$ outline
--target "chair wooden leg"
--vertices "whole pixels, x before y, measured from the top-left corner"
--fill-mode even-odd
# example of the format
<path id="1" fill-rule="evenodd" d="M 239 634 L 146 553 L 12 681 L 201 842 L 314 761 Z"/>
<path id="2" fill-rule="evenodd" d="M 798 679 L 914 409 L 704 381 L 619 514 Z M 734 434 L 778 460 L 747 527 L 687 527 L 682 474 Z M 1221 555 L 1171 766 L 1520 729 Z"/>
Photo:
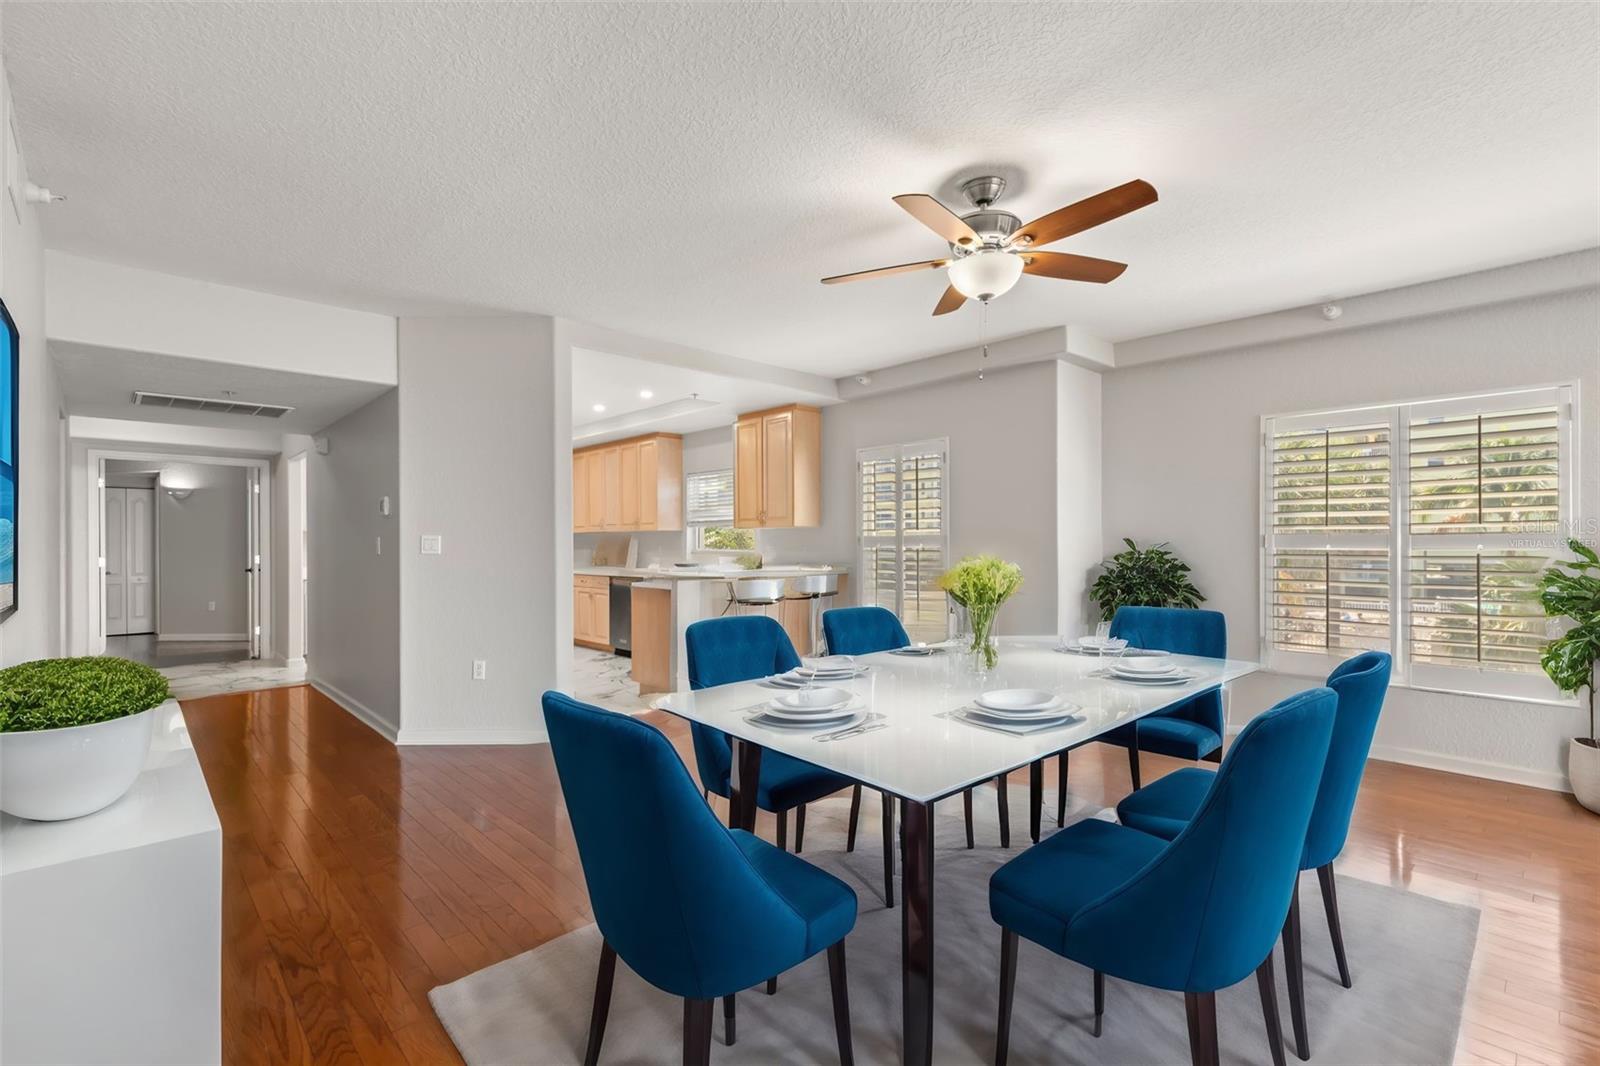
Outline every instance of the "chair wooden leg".
<path id="1" fill-rule="evenodd" d="M 1269 948 L 1267 956 L 1257 969 L 1256 973 L 1263 1014 L 1273 1066 L 1286 1066 L 1281 1026 L 1276 996 L 1276 986 L 1272 952 Z"/>
<path id="2" fill-rule="evenodd" d="M 1141 780 L 1139 754 L 1139 750 L 1136 745 L 1130 744 L 1127 750 L 1133 791 L 1141 789 Z"/>
<path id="3" fill-rule="evenodd" d="M 1218 1046 L 1214 992 L 1200 993 L 1186 993 L 1185 998 L 1192 1062 L 1193 1066 L 1218 1066 Z"/>
<path id="4" fill-rule="evenodd" d="M 1104 972 L 1096 970 L 1093 977 L 1094 1011 L 1093 1035 L 1098 1038 L 1101 1034 L 1104 1009 Z"/>
<path id="5" fill-rule="evenodd" d="M 787 811 L 777 811 L 776 816 L 776 845 L 779 850 L 787 850 Z"/>
<path id="6" fill-rule="evenodd" d="M 1291 1020 L 1294 1037 L 1295 1052 L 1300 1059 L 1306 1060 L 1310 1058 L 1304 995 L 1304 982 L 1298 880 L 1298 875 L 1282 935 Z"/>
<path id="7" fill-rule="evenodd" d="M 1041 835 L 1043 790 L 1043 759 L 1029 763 L 1029 826 L 1030 838 L 1033 843 L 1038 843 Z"/>
<path id="8" fill-rule="evenodd" d="M 776 975 L 767 980 L 765 987 L 765 993 L 768 995 L 775 995 L 778 987 L 778 979 Z"/>
<path id="9" fill-rule="evenodd" d="M 584 1066 L 595 1066 L 603 1039 L 609 1011 L 617 955 L 609 943 L 603 942 L 598 967 L 588 1040 L 584 1058 Z"/>
<path id="10" fill-rule="evenodd" d="M 975 848 L 973 805 L 973 793 L 972 788 L 963 790 L 963 802 L 966 836 L 966 847 L 970 850 Z"/>
<path id="11" fill-rule="evenodd" d="M 852 787 L 850 812 L 847 833 L 847 852 L 853 852 L 855 847 L 858 828 L 862 791 L 862 787 L 859 783 Z"/>
<path id="12" fill-rule="evenodd" d="M 795 854 L 800 854 L 803 848 L 803 839 L 805 826 L 806 804 L 801 804 L 796 811 Z"/>
<path id="13" fill-rule="evenodd" d="M 853 1066 L 853 1055 L 844 941 L 840 940 L 828 949 L 828 961 L 835 1023 L 841 1066 Z"/>
<path id="14" fill-rule="evenodd" d="M 1070 751 L 1062 751 L 1057 756 L 1058 767 L 1057 824 L 1058 828 L 1064 826 L 1064 819 L 1067 807 L 1069 758 Z"/>
<path id="15" fill-rule="evenodd" d="M 1319 881 L 1337 965 L 1342 985 L 1347 989 L 1352 987 L 1352 981 L 1349 970 L 1343 941 L 1337 901 L 1335 880 L 1333 867 L 1331 862 L 1318 868 Z"/>
<path id="16" fill-rule="evenodd" d="M 725 1039 L 726 1046 L 733 1046 L 735 1042 L 735 1032 L 736 1028 L 735 1019 L 736 997 L 731 994 L 723 997 L 724 1013 Z"/>
<path id="17" fill-rule="evenodd" d="M 709 1066 L 712 1022 L 715 1001 L 711 999 L 686 999 L 684 1003 L 683 1054 L 683 1066 Z"/>
<path id="18" fill-rule="evenodd" d="M 895 830 L 894 801 L 888 793 L 882 793 L 882 835 L 884 874 L 884 891 L 886 907 L 892 909 L 894 905 L 894 876 Z"/>
<path id="19" fill-rule="evenodd" d="M 996 778 L 998 816 L 1002 848 L 1010 848 L 1009 805 L 1007 779 L 1005 775 L 1001 775 Z"/>
<path id="20" fill-rule="evenodd" d="M 1018 942 L 1018 934 L 1008 929 L 1002 929 L 999 999 L 995 1059 L 995 1066 L 1004 1066 L 1007 1060 L 1010 1028 L 1015 986 Z"/>

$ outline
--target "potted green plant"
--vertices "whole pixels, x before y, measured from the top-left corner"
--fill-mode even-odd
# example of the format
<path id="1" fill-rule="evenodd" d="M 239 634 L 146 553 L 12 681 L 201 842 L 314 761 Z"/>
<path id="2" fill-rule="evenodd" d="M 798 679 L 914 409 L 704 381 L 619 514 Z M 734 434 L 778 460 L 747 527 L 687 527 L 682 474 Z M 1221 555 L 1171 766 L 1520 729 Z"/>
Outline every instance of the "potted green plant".
<path id="1" fill-rule="evenodd" d="M 110 656 L 38 660 L 0 670 L 0 809 L 22 818 L 51 821 L 80 817 L 104 808 L 126 793 L 142 771 L 152 741 L 153 710 L 170 698 L 167 680 L 151 667 Z"/>
<path id="2" fill-rule="evenodd" d="M 964 558 L 954 567 L 939 577 L 938 584 L 954 602 L 966 610 L 971 630 L 970 650 L 986 669 L 993 670 L 998 660 L 998 647 L 994 637 L 994 623 L 999 608 L 1022 584 L 1022 573 L 1020 567 L 991 555 L 979 555 Z"/>
<path id="3" fill-rule="evenodd" d="M 1573 623 L 1561 636 L 1547 644 L 1540 659 L 1544 671 L 1562 692 L 1575 694 L 1588 689 L 1588 736 L 1570 738 L 1568 775 L 1577 799 L 1587 808 L 1600 814 L 1600 742 L 1596 730 L 1596 671 L 1600 656 L 1600 559 L 1594 549 L 1571 537 L 1567 546 L 1577 559 L 1553 563 L 1541 576 L 1540 601 L 1547 616 L 1562 618 Z"/>
<path id="4" fill-rule="evenodd" d="M 1103 619 L 1109 621 L 1120 606 L 1146 606 L 1195 608 L 1206 599 L 1189 578 L 1190 567 L 1167 548 L 1166 542 L 1142 549 L 1130 538 L 1123 538 L 1127 549 L 1114 555 L 1105 565 L 1105 570 L 1093 583 L 1090 594 L 1098 605 Z"/>

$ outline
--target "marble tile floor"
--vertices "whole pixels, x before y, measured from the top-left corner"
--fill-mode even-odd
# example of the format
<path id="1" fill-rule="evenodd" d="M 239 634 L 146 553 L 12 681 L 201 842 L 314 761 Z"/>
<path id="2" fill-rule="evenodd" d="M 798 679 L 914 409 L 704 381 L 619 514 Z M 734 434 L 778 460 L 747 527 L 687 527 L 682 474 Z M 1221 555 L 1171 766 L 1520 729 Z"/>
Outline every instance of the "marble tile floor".
<path id="1" fill-rule="evenodd" d="M 304 684 L 307 672 L 304 662 L 296 666 L 283 666 L 267 660 L 245 660 L 233 662 L 218 662 L 178 665 L 158 668 L 168 679 L 172 695 L 181 700 L 230 693 Z"/>
<path id="2" fill-rule="evenodd" d="M 572 677 L 572 694 L 578 700 L 608 709 L 633 714 L 648 710 L 653 696 L 640 696 L 638 685 L 630 677 L 631 659 L 582 647 L 575 647 Z"/>
<path id="3" fill-rule="evenodd" d="M 153 633 L 121 636 L 108 636 L 105 655 L 129 659 L 159 668 L 205 663 L 236 662 L 249 659 L 250 651 L 248 641 L 159 641 Z"/>

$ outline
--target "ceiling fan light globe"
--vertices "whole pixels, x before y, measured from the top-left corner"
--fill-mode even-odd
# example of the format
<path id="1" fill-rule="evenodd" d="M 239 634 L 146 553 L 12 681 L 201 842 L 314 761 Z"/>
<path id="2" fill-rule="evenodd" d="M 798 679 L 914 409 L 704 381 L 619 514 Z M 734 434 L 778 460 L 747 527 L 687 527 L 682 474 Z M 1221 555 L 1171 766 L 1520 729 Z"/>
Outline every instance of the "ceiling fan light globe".
<path id="1" fill-rule="evenodd" d="M 1024 265 L 1020 257 L 1002 250 L 983 250 L 956 260 L 948 269 L 950 284 L 963 295 L 971 299 L 986 301 L 1009 291 L 1021 276 Z"/>

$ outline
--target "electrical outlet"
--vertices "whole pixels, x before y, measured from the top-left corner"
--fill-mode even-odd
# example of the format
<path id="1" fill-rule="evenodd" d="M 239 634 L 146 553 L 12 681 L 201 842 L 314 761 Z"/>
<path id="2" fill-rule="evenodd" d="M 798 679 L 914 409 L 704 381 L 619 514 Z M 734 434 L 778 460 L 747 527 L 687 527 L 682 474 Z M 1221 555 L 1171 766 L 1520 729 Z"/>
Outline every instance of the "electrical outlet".
<path id="1" fill-rule="evenodd" d="M 472 678 L 475 680 L 486 680 L 487 674 L 487 665 L 486 660 L 479 659 L 472 662 Z"/>
<path id="2" fill-rule="evenodd" d="M 216 608 L 216 601 L 208 601 L 208 612 L 215 612 Z"/>

